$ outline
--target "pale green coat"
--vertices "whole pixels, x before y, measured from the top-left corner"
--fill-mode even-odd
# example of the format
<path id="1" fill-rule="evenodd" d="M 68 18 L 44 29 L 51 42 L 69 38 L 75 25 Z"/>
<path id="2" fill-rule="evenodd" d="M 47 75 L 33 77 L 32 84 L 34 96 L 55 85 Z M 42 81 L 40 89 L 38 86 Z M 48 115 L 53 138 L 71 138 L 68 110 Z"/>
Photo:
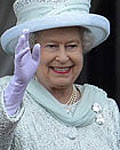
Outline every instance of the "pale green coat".
<path id="1" fill-rule="evenodd" d="M 103 125 L 99 125 L 95 120 L 95 113 L 90 110 L 86 110 L 89 108 L 85 105 L 80 107 L 78 113 L 81 110 L 87 111 L 88 116 L 84 116 L 82 117 L 76 114 L 77 117 L 80 117 L 80 119 L 77 123 L 73 123 L 69 124 L 68 118 L 66 122 L 64 122 L 59 118 L 63 105 L 59 104 L 61 106 L 55 106 L 61 109 L 57 112 L 57 108 L 55 114 L 41 105 L 40 105 L 39 101 L 35 99 L 34 94 L 33 96 L 29 88 L 27 89 L 24 98 L 24 103 L 19 112 L 13 117 L 9 117 L 6 112 L 4 107 L 3 92 L 9 82 L 10 78 L 6 77 L 7 78 L 1 78 L 0 83 L 0 96 L 1 94 L 0 103 L 0 150 L 120 150 L 120 126 L 119 113 L 118 108 L 114 100 L 107 98 L 106 93 L 94 86 L 88 85 L 79 86 L 82 92 L 82 98 L 90 105 L 89 109 L 95 96 L 95 102 L 100 102 L 103 109 L 103 115 L 105 121 Z M 89 92 L 87 98 L 85 91 Z M 52 97 L 49 96 L 48 99 L 50 102 Z M 104 103 L 102 106 L 102 100 Z M 50 108 L 54 107 L 52 105 Z M 65 120 L 65 116 L 64 119 Z"/>

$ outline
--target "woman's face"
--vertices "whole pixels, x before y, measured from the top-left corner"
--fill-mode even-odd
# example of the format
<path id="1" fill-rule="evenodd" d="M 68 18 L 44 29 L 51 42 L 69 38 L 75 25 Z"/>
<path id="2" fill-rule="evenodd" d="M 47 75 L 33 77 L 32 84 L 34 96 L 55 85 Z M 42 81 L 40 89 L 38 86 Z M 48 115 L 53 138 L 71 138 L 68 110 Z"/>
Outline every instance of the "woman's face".
<path id="1" fill-rule="evenodd" d="M 37 42 L 39 42 L 41 46 L 41 55 L 40 64 L 36 74 L 38 79 L 42 85 L 48 89 L 49 90 L 53 88 L 58 88 L 56 89 L 62 88 L 66 88 L 70 86 L 72 86 L 73 83 L 76 79 L 81 71 L 83 64 L 83 56 L 82 51 L 81 40 L 80 35 L 79 28 L 75 27 L 71 27 L 69 28 L 63 28 L 47 30 L 40 32 L 36 34 L 37 38 Z"/>

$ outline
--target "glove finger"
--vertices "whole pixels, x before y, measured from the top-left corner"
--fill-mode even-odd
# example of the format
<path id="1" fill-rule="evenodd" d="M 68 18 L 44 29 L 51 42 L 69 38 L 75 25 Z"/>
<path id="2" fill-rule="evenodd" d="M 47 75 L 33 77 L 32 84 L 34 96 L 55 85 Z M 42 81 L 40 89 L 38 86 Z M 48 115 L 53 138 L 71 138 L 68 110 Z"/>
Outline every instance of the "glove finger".
<path id="1" fill-rule="evenodd" d="M 29 40 L 30 36 L 30 34 L 29 29 L 24 29 L 22 32 L 22 33 L 26 38 L 26 47 L 30 46 Z"/>
<path id="2" fill-rule="evenodd" d="M 29 41 L 29 33 L 30 35 L 29 29 L 25 29 L 22 31 L 22 35 L 23 34 L 26 36 L 26 40 Z"/>
<path id="3" fill-rule="evenodd" d="M 15 49 L 15 54 L 19 54 L 20 51 L 25 48 L 25 36 L 23 35 L 21 35 L 18 40 L 18 42 Z"/>
<path id="4" fill-rule="evenodd" d="M 37 62 L 38 64 L 40 61 L 40 44 L 38 43 L 39 44 L 35 44 L 33 48 L 32 55 L 33 60 Z"/>
<path id="5" fill-rule="evenodd" d="M 15 57 L 16 61 L 17 62 L 21 62 L 21 60 L 27 53 L 28 56 L 31 55 L 30 48 L 28 47 L 23 50 Z"/>

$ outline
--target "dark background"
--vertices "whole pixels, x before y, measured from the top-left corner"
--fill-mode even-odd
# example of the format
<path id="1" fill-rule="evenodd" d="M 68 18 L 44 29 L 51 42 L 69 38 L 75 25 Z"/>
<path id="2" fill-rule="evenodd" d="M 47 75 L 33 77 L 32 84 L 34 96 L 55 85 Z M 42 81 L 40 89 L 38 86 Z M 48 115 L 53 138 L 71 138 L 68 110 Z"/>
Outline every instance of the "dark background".
<path id="1" fill-rule="evenodd" d="M 85 56 L 84 61 L 85 59 L 84 66 L 82 73 L 78 79 L 77 82 L 82 84 L 85 82 L 95 85 L 103 89 L 107 92 L 109 97 L 115 99 L 119 106 L 120 108 L 120 0 L 116 0 L 112 1 L 108 0 L 92 0 L 92 5 L 91 12 L 97 14 L 102 15 L 108 18 L 111 24 L 111 33 L 108 39 L 102 44 L 96 48 L 94 48 L 91 52 L 86 55 Z M 14 1 L 15 0 L 0 0 L 0 35 L 7 29 L 14 25 L 16 21 L 16 19 L 12 9 L 12 5 Z M 13 70 L 13 58 L 5 54 L 0 47 L 0 77 L 2 77 L 6 75 L 12 74 Z"/>

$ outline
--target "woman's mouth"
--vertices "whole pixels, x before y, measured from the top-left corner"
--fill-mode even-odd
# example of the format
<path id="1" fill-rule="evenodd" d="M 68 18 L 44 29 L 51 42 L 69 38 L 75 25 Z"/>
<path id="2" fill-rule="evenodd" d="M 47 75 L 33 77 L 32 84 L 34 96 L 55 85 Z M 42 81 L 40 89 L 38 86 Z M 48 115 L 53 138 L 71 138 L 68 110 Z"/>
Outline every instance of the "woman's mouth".
<path id="1" fill-rule="evenodd" d="M 60 74 L 68 74 L 70 71 L 72 67 L 71 66 L 69 67 L 51 67 L 51 68 L 55 73 Z"/>

